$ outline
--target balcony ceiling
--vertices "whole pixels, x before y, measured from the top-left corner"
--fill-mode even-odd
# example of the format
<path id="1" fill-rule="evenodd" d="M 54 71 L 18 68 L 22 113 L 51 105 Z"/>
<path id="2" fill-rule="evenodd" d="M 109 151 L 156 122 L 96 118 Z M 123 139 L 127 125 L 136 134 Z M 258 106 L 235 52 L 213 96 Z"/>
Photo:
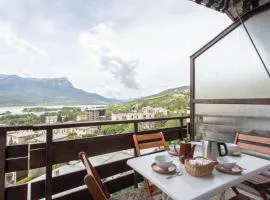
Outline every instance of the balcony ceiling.
<path id="1" fill-rule="evenodd" d="M 190 0 L 192 1 L 199 4 L 203 5 L 209 8 L 211 8 L 220 12 L 223 12 L 227 14 L 232 20 L 236 20 L 237 18 L 237 12 L 238 12 L 240 16 L 241 16 L 247 12 L 248 12 L 258 7 L 270 2 L 270 0 Z"/>

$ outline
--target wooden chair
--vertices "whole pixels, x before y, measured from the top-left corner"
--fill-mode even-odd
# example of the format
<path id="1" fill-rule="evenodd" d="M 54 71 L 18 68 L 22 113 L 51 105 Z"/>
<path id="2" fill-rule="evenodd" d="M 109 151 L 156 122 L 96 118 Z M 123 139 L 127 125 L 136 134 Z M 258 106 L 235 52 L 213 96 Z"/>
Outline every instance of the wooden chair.
<path id="1" fill-rule="evenodd" d="M 137 155 L 137 156 L 141 156 L 142 155 L 141 150 L 153 148 L 160 148 L 164 150 L 165 150 L 167 145 L 162 132 L 158 132 L 160 133 L 147 134 L 143 135 L 133 135 L 133 138 Z M 156 186 L 152 184 L 146 179 L 144 179 L 145 185 L 150 195 L 153 196 L 157 195 L 161 193 Z"/>
<path id="2" fill-rule="evenodd" d="M 264 154 L 269 156 L 270 154 L 270 139 L 269 137 L 255 136 L 245 134 L 237 133 L 235 140 L 235 144 L 237 144 L 239 148 L 240 148 L 245 151 L 259 153 Z M 261 197 L 265 200 L 270 199 L 269 197 L 268 199 L 268 195 L 270 195 L 270 172 L 267 176 L 267 173 L 261 173 L 242 183 L 258 191 Z M 235 187 L 232 188 L 237 195 L 241 195 Z"/>
<path id="3" fill-rule="evenodd" d="M 135 189 L 130 192 L 124 193 L 120 195 L 113 197 L 112 197 L 107 189 L 100 179 L 100 178 L 94 167 L 92 166 L 85 153 L 80 151 L 79 156 L 86 169 L 87 173 L 87 174 L 84 179 L 84 181 L 87 186 L 90 193 L 94 199 L 95 200 L 146 200 L 152 200 L 151 196 L 149 195 L 145 189 Z"/>
<path id="4" fill-rule="evenodd" d="M 160 133 L 147 134 L 143 135 L 133 135 L 133 138 L 137 155 L 139 156 L 143 155 L 141 153 L 141 150 L 153 148 L 161 148 L 165 150 L 167 145 L 162 132 L 158 132 Z"/>

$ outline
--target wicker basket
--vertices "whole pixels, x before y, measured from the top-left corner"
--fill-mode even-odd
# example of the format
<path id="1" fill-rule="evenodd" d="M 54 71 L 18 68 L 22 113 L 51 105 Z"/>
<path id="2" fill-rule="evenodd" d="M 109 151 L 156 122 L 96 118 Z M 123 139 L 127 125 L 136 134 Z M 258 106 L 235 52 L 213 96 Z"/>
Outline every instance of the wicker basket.
<path id="1" fill-rule="evenodd" d="M 208 162 L 210 163 L 202 165 L 192 164 L 188 161 L 190 160 L 186 160 L 185 163 L 185 167 L 187 172 L 192 176 L 199 177 L 206 176 L 212 173 L 214 168 L 214 163 L 212 162 Z M 195 158 L 192 159 L 201 158 L 203 157 L 201 157 L 197 157 Z"/>

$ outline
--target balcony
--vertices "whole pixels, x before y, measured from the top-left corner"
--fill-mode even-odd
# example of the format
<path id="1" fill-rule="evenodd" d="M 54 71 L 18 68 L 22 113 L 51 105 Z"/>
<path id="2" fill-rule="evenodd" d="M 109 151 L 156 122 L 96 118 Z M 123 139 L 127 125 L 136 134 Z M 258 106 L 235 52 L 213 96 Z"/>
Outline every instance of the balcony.
<path id="1" fill-rule="evenodd" d="M 112 121 L 76 123 L 70 123 L 50 125 L 12 126 L 0 127 L 0 200 L 6 200 L 29 199 L 33 200 L 45 198 L 47 200 L 54 199 L 58 200 L 91 199 L 89 192 L 85 188 L 83 180 L 86 170 L 78 170 L 67 174 L 51 176 L 55 165 L 71 161 L 78 160 L 78 153 L 83 150 L 91 157 L 104 155 L 110 153 L 128 150 L 134 151 L 132 134 L 146 134 L 159 131 L 163 132 L 167 141 L 179 139 L 189 134 L 191 138 L 197 137 L 215 139 L 232 142 L 237 132 L 242 132 L 252 135 L 261 135 L 269 138 L 270 100 L 269 78 L 259 59 L 254 54 L 254 49 L 250 47 L 250 41 L 245 39 L 246 34 L 242 28 L 240 20 L 235 20 L 233 23 L 190 57 L 190 116 L 191 128 L 187 124 L 188 117 L 178 117 L 155 119 Z M 126 158 L 95 166 L 98 172 L 111 193 L 113 193 L 137 184 L 142 180 L 138 175 L 133 173 L 126 164 L 127 158 Z M 269 68 L 269 34 L 265 34 L 269 27 L 270 4 L 268 0 L 264 5 L 243 15 L 242 19 L 247 26 L 267 65 Z M 53 141 L 53 131 L 57 129 L 118 124 L 133 124 L 134 128 L 133 132 L 121 134 L 67 141 Z M 47 143 L 7 146 L 7 134 L 11 131 L 20 130 L 40 130 L 45 131 Z M 32 182 L 10 186 L 5 186 L 5 173 L 26 171 L 45 167 L 46 173 L 44 179 Z M 144 122 L 161 121 L 164 120 L 179 120 L 180 127 L 163 128 L 152 130 L 139 130 L 139 124 Z"/>
<path id="2" fill-rule="evenodd" d="M 56 176 L 52 176 L 53 166 L 57 164 L 64 163 L 71 161 L 78 160 L 78 152 L 85 151 L 90 157 L 126 150 L 134 151 L 132 136 L 134 134 L 146 134 L 161 131 L 164 133 L 166 141 L 170 141 L 186 137 L 189 133 L 188 122 L 189 116 L 183 117 L 176 117 L 152 119 L 117 121 L 88 122 L 82 123 L 69 123 L 49 125 L 17 126 L 10 126 L 0 127 L 0 147 L 1 152 L 0 157 L 1 161 L 0 166 L 0 199 L 11 200 L 18 199 L 23 200 L 30 199 L 32 200 L 45 198 L 46 199 L 68 200 L 77 199 L 83 200 L 86 199 L 92 199 L 84 184 L 83 179 L 86 173 L 84 169 L 61 175 Z M 113 193 L 137 184 L 143 179 L 133 172 L 126 164 L 127 158 L 119 160 L 96 166 L 98 172 L 111 193 Z M 53 130 L 67 128 L 84 127 L 106 125 L 115 125 L 117 124 L 133 124 L 134 128 L 134 132 L 128 133 L 95 137 L 91 138 L 62 141 L 53 141 Z M 7 146 L 7 134 L 11 131 L 18 131 L 21 130 L 41 130 L 46 131 L 46 143 L 30 144 Z M 17 185 L 9 186 L 5 186 L 5 174 L 11 172 L 28 171 L 32 169 L 41 168 L 45 166 L 46 172 L 44 179 Z M 180 125 L 179 127 L 164 128 L 152 130 L 139 130 L 140 124 L 145 122 L 162 121 L 168 120 L 178 120 Z M 134 156 L 133 153 L 130 157 Z"/>

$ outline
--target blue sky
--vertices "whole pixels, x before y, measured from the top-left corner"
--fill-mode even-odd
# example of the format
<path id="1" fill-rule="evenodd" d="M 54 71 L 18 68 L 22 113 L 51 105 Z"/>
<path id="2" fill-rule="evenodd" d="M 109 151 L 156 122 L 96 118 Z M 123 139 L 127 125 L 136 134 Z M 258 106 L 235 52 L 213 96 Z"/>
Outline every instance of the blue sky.
<path id="1" fill-rule="evenodd" d="M 198 5 L 190 1 L 184 0 L 79 0 L 29 0 L 25 1 L 19 0 L 0 0 L 0 74 L 15 74 L 26 77 L 67 77 L 76 87 L 91 92 L 96 92 L 104 96 L 120 98 L 131 98 L 148 95 L 165 89 L 189 84 L 189 56 L 211 39 L 232 22 L 226 15 Z"/>

